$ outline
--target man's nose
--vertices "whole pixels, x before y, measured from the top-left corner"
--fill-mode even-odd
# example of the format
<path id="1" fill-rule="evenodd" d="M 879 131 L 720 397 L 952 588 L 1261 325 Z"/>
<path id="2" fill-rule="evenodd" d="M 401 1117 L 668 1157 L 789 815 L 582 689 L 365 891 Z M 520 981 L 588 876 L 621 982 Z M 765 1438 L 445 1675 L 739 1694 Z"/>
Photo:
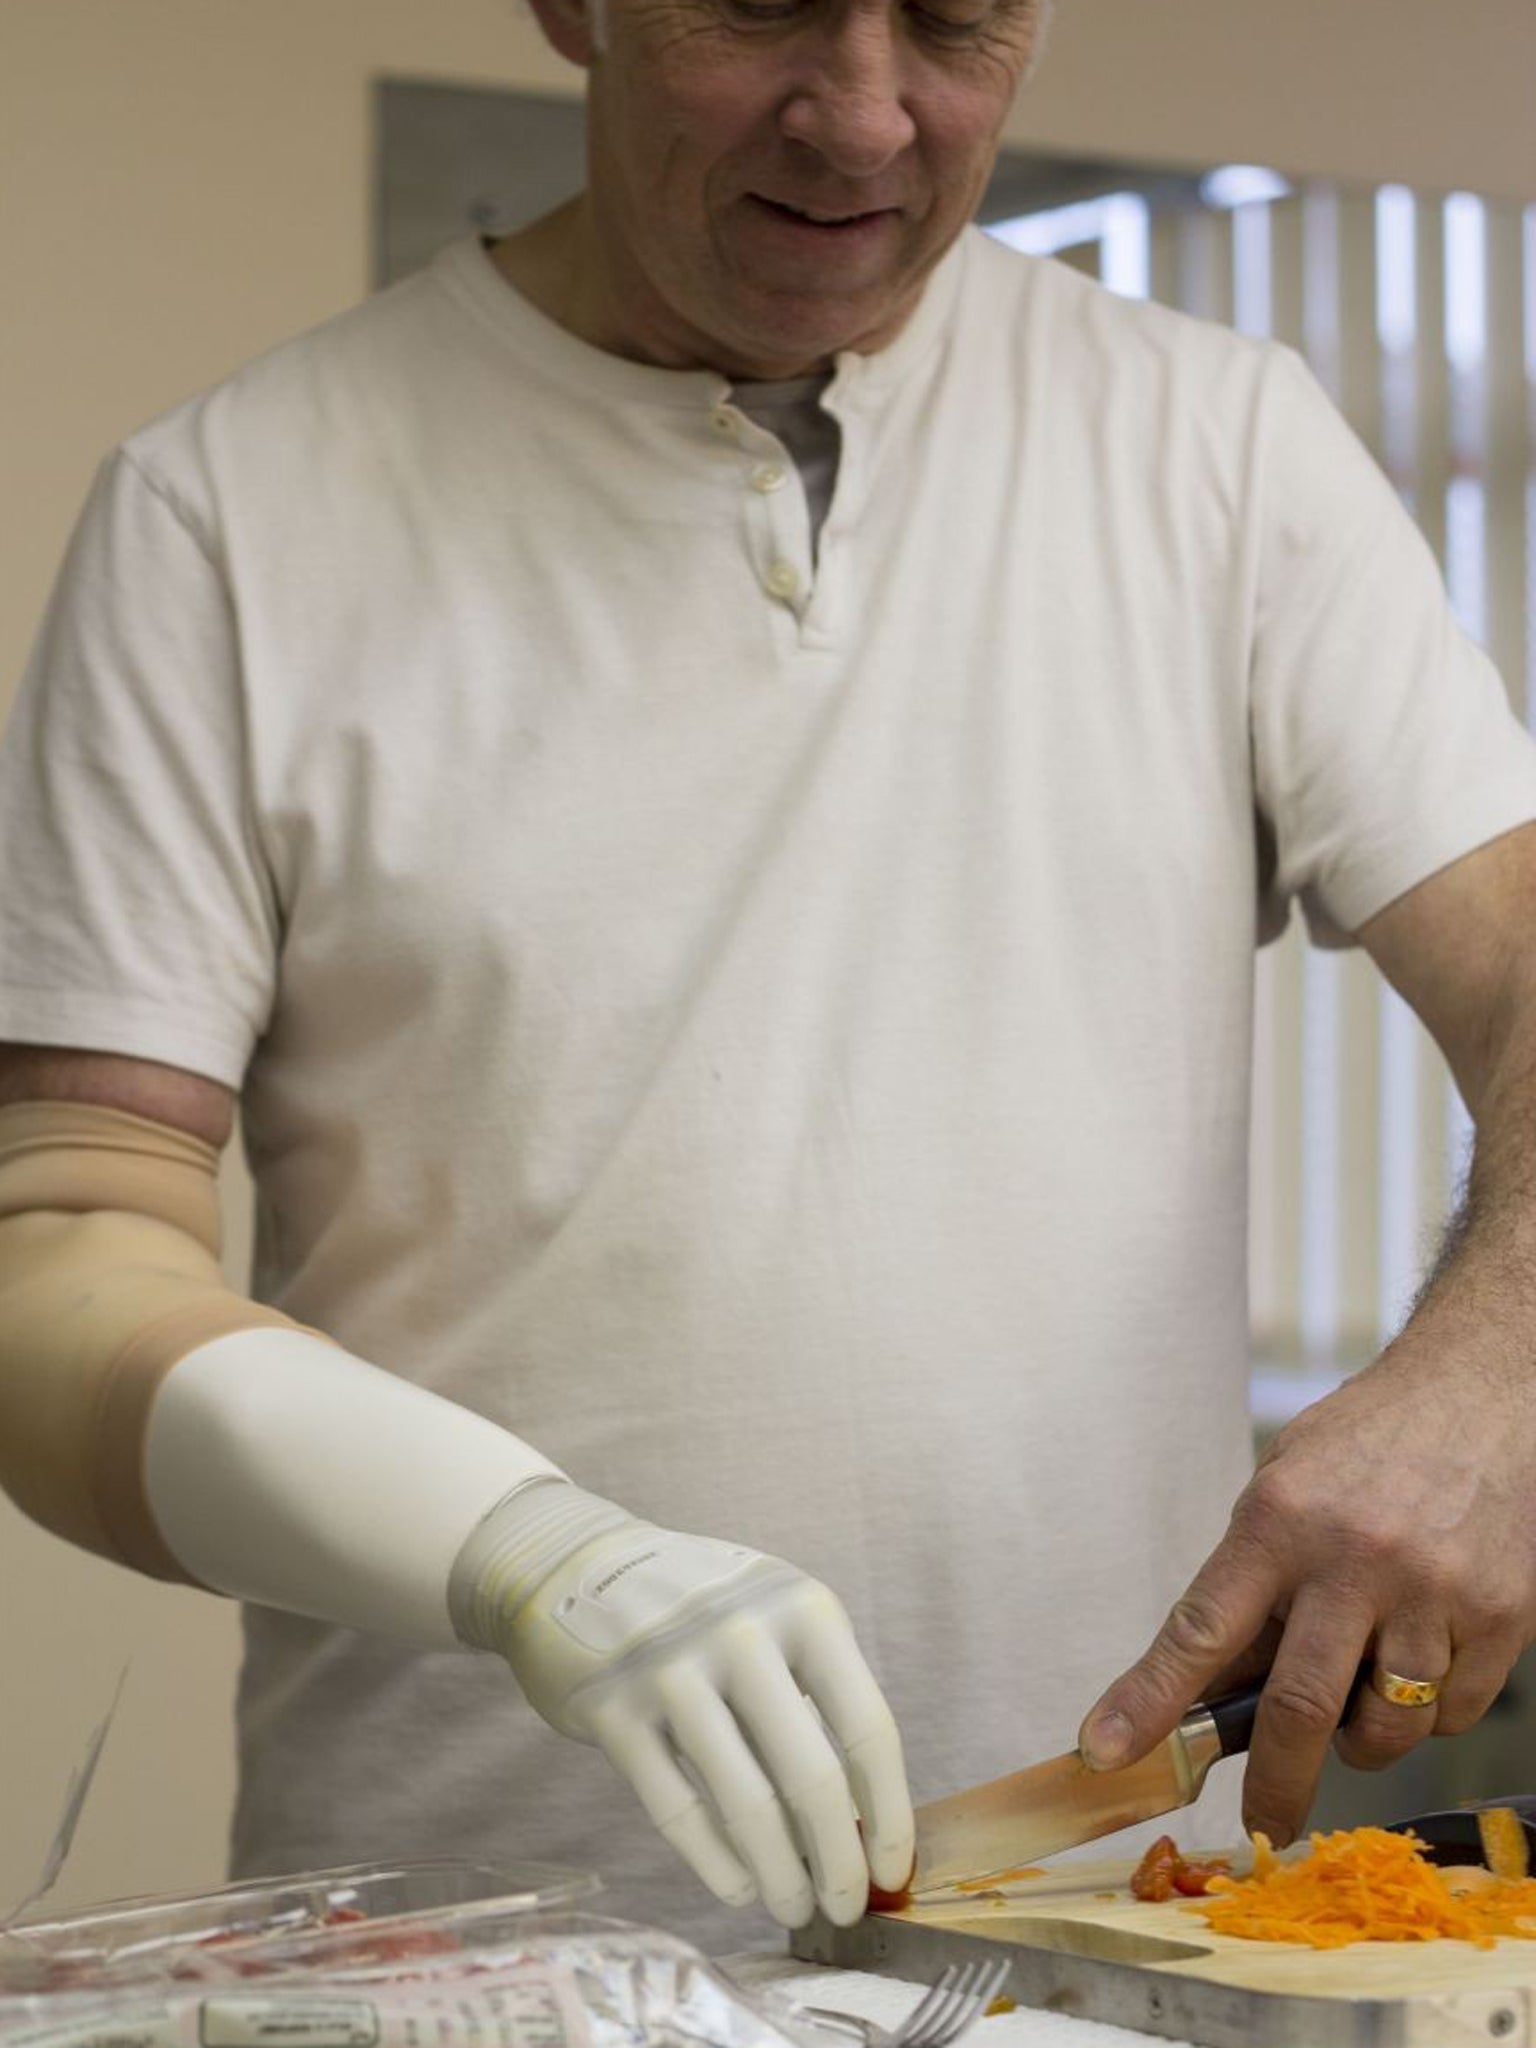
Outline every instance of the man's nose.
<path id="1" fill-rule="evenodd" d="M 783 105 L 780 118 L 783 134 L 814 149 L 832 168 L 847 176 L 869 176 L 881 170 L 914 140 L 917 128 L 905 101 L 900 53 L 888 19 L 863 17 L 846 20 L 823 37 Z"/>

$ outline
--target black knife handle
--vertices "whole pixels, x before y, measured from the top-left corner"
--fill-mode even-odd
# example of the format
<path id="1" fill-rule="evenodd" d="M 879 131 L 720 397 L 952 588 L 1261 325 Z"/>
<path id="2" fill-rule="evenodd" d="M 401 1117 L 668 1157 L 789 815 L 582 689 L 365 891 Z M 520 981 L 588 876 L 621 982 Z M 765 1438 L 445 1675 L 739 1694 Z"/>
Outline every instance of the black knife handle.
<path id="1" fill-rule="evenodd" d="M 1202 1710 L 1209 1716 L 1215 1727 L 1221 1756 L 1226 1757 L 1247 1752 L 1251 1742 L 1258 1704 L 1269 1674 L 1205 1703 Z M 1368 1659 L 1359 1666 L 1345 1700 L 1340 1723 L 1348 1719 L 1372 1667 Z"/>

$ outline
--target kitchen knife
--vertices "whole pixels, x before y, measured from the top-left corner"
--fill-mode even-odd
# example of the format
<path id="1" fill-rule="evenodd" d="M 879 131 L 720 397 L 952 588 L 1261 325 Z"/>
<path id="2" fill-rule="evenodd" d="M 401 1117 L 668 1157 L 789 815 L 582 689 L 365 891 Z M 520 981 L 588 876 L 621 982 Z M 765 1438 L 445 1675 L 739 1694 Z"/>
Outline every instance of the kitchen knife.
<path id="1" fill-rule="evenodd" d="M 1251 1742 L 1262 1679 L 1191 1708 L 1170 1735 L 1138 1763 L 1116 1771 L 1089 1771 L 1078 1750 L 919 1807 L 916 1816 L 916 1862 L 908 1893 L 919 1900 L 1038 1862 L 1053 1854 L 1186 1806 L 1196 1798 L 1212 1765 L 1221 1758 L 1245 1752 Z M 1347 1717 L 1367 1667 L 1362 1665 L 1343 1709 Z"/>
<path id="2" fill-rule="evenodd" d="M 1536 1868 L 1536 1795 L 1524 1794 L 1483 1799 L 1454 1809 L 1423 1814 L 1385 1824 L 1392 1831 L 1414 1833 L 1424 1844 L 1429 1861 L 1443 1865 L 1487 1864 L 1487 1857 L 1478 1824 L 1478 1813 L 1490 1809 L 1506 1808 L 1514 1810 L 1524 1829 L 1533 1868 Z"/>

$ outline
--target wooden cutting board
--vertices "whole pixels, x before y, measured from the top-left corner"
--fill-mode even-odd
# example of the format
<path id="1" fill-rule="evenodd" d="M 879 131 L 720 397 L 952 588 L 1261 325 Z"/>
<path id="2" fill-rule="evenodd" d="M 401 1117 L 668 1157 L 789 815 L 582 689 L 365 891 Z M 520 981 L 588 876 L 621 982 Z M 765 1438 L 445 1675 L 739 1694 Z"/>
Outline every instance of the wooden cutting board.
<path id="1" fill-rule="evenodd" d="M 1456 2048 L 1476 2042 L 1487 2048 L 1536 2048 L 1536 1941 L 1502 1941 L 1489 1951 L 1449 1940 L 1410 1944 L 1362 1943 L 1329 1952 L 1215 1934 L 1185 1902 L 1141 1903 L 1128 1893 L 1132 1862 L 1063 1864 L 1011 1887 L 1007 1895 L 871 1915 L 853 1928 L 839 1929 L 820 1919 L 791 1937 L 792 1953 L 806 1960 L 929 1982 L 948 1962 L 995 1956 L 1001 1943 L 1014 1953 L 1006 1994 L 1020 2005 L 1067 2013 L 1209 2048 Z"/>

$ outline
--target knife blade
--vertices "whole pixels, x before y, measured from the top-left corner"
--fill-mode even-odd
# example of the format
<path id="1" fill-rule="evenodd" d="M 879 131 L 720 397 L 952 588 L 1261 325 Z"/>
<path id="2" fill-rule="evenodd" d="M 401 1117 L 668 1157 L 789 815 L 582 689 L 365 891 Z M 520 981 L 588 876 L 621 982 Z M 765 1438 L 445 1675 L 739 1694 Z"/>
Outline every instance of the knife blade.
<path id="1" fill-rule="evenodd" d="M 1137 1763 L 1116 1771 L 1089 1771 L 1077 1750 L 918 1807 L 916 1863 L 907 1894 L 918 1901 L 979 1882 L 1193 1803 L 1215 1761 L 1248 1750 L 1264 1677 L 1192 1708 L 1168 1737 Z M 1344 1706 L 1346 1719 L 1368 1666 L 1362 1666 Z"/>

